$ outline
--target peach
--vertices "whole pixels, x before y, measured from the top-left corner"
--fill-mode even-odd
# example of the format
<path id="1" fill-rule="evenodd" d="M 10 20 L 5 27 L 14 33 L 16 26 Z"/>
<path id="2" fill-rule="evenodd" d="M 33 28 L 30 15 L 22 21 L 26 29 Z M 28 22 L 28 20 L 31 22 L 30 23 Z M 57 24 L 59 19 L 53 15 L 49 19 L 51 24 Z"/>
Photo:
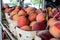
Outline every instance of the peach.
<path id="1" fill-rule="evenodd" d="M 25 16 L 26 16 L 26 12 L 24 10 L 20 10 L 18 13 L 18 15 Z"/>
<path id="2" fill-rule="evenodd" d="M 5 8 L 5 9 L 10 7 L 7 5 L 9 4 L 3 4 L 3 8 Z"/>
<path id="3" fill-rule="evenodd" d="M 31 10 L 31 9 L 29 6 L 26 10 L 28 14 Z"/>
<path id="4" fill-rule="evenodd" d="M 44 30 L 40 31 L 37 31 L 37 36 L 41 38 L 43 40 L 48 40 L 52 38 L 53 37 L 49 32 L 48 30 Z"/>
<path id="5" fill-rule="evenodd" d="M 13 17 L 13 20 L 16 21 L 18 20 L 20 16 L 17 14 L 16 13 Z"/>
<path id="6" fill-rule="evenodd" d="M 15 11 L 19 12 L 20 9 L 15 9 Z"/>
<path id="7" fill-rule="evenodd" d="M 15 10 L 13 10 L 10 14 L 10 15 L 14 15 L 19 13 Z"/>
<path id="8" fill-rule="evenodd" d="M 54 25 L 57 20 L 54 18 L 50 18 L 48 21 L 48 26 L 51 27 Z"/>
<path id="9" fill-rule="evenodd" d="M 32 7 L 28 7 L 26 10 L 26 11 L 28 15 L 34 12 Z"/>
<path id="10" fill-rule="evenodd" d="M 41 22 L 45 20 L 45 14 L 43 13 L 41 13 L 36 16 L 36 20 L 37 22 Z"/>
<path id="11" fill-rule="evenodd" d="M 20 6 L 16 6 L 15 9 L 18 13 L 21 8 L 20 7 Z"/>
<path id="12" fill-rule="evenodd" d="M 7 13 L 11 13 L 13 10 L 13 8 L 7 8 L 9 9 L 5 9 L 6 14 Z"/>
<path id="13" fill-rule="evenodd" d="M 30 24 L 30 28 L 31 27 L 36 23 L 38 23 L 36 21 L 32 21 Z"/>
<path id="14" fill-rule="evenodd" d="M 36 18 L 36 14 L 32 13 L 33 14 L 30 14 L 28 18 L 30 21 L 34 21 Z"/>
<path id="15" fill-rule="evenodd" d="M 60 38 L 60 21 L 58 21 L 51 27 L 50 27 L 49 31 L 51 34 L 52 35 L 57 38 Z"/>
<path id="16" fill-rule="evenodd" d="M 45 29 L 47 24 L 46 21 L 42 21 L 44 22 L 38 22 L 33 25 L 32 28 L 33 31 L 44 30 Z"/>
<path id="17" fill-rule="evenodd" d="M 28 26 L 24 26 L 22 27 L 21 28 L 21 29 L 26 31 L 30 31 L 32 29 Z"/>
<path id="18" fill-rule="evenodd" d="M 20 16 L 20 17 L 17 22 L 19 28 L 23 26 L 27 25 L 27 21 L 28 21 L 26 17 L 24 16 Z"/>

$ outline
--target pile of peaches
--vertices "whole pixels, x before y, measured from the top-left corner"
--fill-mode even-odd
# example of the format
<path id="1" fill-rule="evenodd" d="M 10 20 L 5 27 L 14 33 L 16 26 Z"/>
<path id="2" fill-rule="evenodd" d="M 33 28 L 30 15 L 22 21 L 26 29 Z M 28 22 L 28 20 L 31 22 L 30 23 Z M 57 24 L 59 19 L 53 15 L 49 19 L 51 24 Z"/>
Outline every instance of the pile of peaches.
<path id="1" fill-rule="evenodd" d="M 14 7 L 10 7 L 7 4 L 3 4 L 3 6 L 2 6 L 5 10 L 4 10 L 6 13 L 8 13 L 9 16 L 9 15 L 11 20 L 17 21 L 17 27 L 19 28 L 26 31 L 39 31 L 39 30 L 46 30 L 46 27 L 48 31 L 47 32 L 43 32 L 43 34 L 40 35 L 40 33 L 39 32 L 37 32 L 37 35 L 39 35 L 40 37 L 43 37 L 42 39 L 44 40 L 60 40 L 60 6 L 58 6 L 57 8 L 51 8 L 51 7 L 49 7 L 44 9 L 38 9 L 34 7 L 29 7 L 29 6 L 14 6 Z M 52 38 L 50 37 L 51 34 L 53 36 Z M 44 35 L 45 35 L 45 38 Z M 48 33 L 50 33 L 48 34 Z M 42 36 L 41 36 L 42 35 Z M 47 37 L 47 38 L 46 37 Z M 49 37 L 49 38 L 48 37 Z M 48 39 L 47 39 L 48 38 Z"/>

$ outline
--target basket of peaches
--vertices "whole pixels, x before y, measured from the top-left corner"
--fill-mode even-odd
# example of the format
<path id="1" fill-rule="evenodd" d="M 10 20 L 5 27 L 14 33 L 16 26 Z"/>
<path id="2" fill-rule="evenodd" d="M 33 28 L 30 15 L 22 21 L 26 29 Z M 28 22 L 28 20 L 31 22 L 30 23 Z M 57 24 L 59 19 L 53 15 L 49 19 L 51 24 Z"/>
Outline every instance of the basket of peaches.
<path id="1" fill-rule="evenodd" d="M 15 7 L 6 7 L 6 5 L 5 6 L 3 6 L 5 8 L 5 12 L 7 15 L 5 15 L 7 20 L 11 25 L 10 26 L 12 25 L 11 29 L 13 31 L 14 30 L 18 39 L 18 40 L 42 40 L 40 37 L 36 36 L 37 31 L 45 30 L 47 25 L 47 15 L 46 15 L 46 9 L 38 9 L 34 7 L 29 7 L 29 6 L 15 6 Z M 5 7 L 6 7 L 6 8 Z M 9 17 L 8 16 L 9 16 Z M 10 20 L 10 21 L 9 21 Z M 15 30 L 14 30 L 15 29 Z"/>

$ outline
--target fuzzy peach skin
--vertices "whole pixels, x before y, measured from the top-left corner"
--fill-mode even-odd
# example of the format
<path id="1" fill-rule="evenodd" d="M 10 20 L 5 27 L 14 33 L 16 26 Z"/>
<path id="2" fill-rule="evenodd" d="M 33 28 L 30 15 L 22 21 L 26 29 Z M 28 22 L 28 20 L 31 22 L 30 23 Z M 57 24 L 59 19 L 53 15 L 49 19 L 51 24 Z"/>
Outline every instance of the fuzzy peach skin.
<path id="1" fill-rule="evenodd" d="M 50 18 L 48 21 L 48 26 L 51 27 L 54 25 L 57 20 L 54 18 Z"/>
<path id="2" fill-rule="evenodd" d="M 18 14 L 14 14 L 16 15 L 12 15 L 14 16 L 12 17 L 14 21 L 17 21 L 18 20 L 20 16 Z"/>
<path id="3" fill-rule="evenodd" d="M 41 13 L 36 16 L 36 20 L 37 22 L 41 22 L 45 20 L 45 14 L 43 13 Z"/>
<path id="4" fill-rule="evenodd" d="M 50 27 L 49 31 L 54 37 L 59 38 L 60 38 L 60 22 L 55 23 L 52 27 Z"/>
<path id="5" fill-rule="evenodd" d="M 27 21 L 28 21 L 26 17 L 24 16 L 20 16 L 20 17 L 17 22 L 17 23 L 19 27 L 19 28 L 28 24 Z"/>
<path id="6" fill-rule="evenodd" d="M 26 16 L 26 12 L 24 10 L 20 10 L 18 13 L 18 15 L 25 16 Z"/>
<path id="7" fill-rule="evenodd" d="M 36 19 L 36 14 L 33 13 L 29 15 L 28 19 L 31 21 L 37 20 Z"/>

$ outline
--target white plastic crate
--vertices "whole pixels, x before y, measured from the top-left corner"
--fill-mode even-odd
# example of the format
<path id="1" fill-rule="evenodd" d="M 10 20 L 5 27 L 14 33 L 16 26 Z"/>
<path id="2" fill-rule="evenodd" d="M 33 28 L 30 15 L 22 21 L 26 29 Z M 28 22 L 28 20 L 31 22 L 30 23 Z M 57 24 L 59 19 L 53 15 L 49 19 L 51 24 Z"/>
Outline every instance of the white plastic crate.
<path id="1" fill-rule="evenodd" d="M 9 25 L 9 29 L 16 37 L 16 25 L 14 23 L 10 23 Z"/>

